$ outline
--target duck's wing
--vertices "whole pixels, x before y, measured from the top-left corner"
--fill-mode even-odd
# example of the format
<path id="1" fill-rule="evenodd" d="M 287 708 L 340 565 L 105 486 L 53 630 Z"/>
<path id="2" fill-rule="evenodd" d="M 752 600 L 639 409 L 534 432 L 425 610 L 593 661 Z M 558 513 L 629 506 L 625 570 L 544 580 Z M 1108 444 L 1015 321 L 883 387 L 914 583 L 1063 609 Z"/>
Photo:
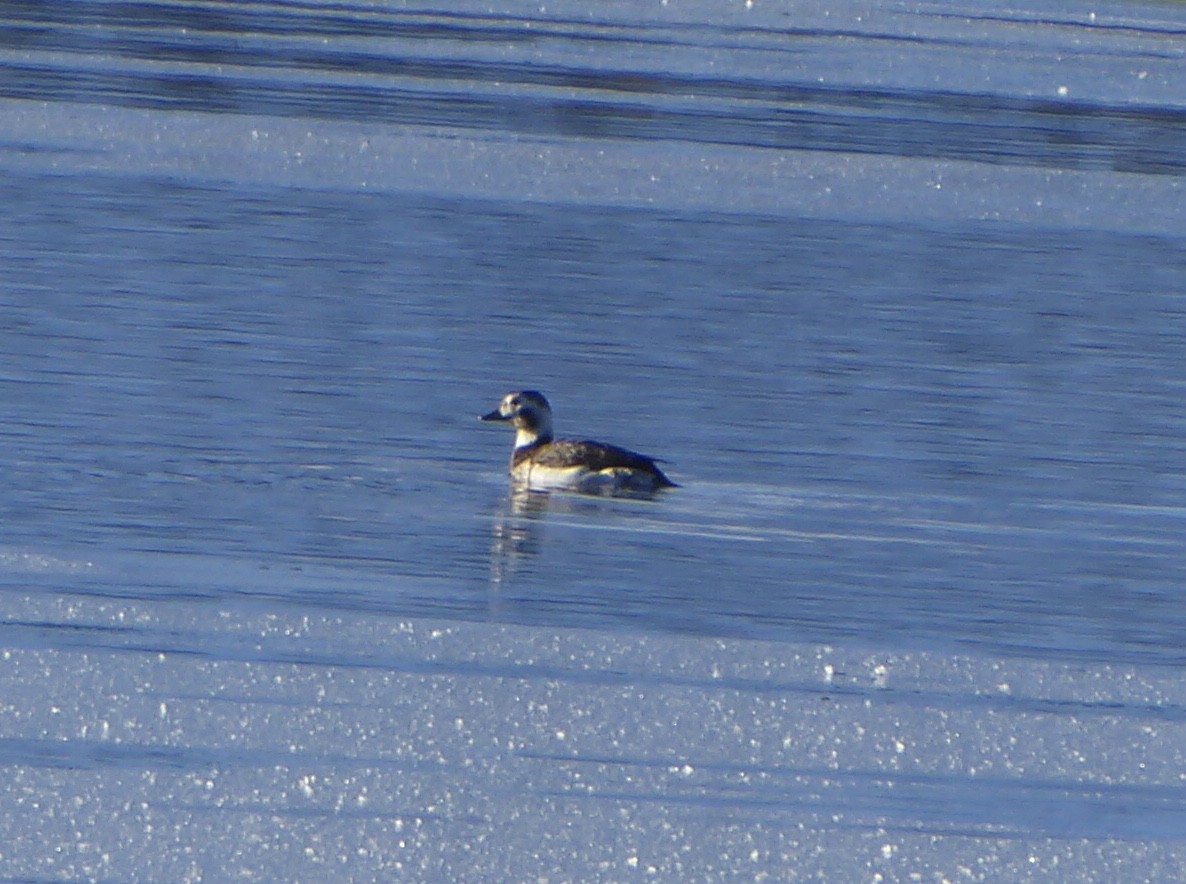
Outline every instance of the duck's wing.
<path id="1" fill-rule="evenodd" d="M 585 440 L 555 440 L 533 455 L 533 459 L 538 465 L 555 468 L 584 466 L 593 471 L 617 468 L 627 468 L 653 473 L 658 471 L 654 459 L 617 446 Z"/>

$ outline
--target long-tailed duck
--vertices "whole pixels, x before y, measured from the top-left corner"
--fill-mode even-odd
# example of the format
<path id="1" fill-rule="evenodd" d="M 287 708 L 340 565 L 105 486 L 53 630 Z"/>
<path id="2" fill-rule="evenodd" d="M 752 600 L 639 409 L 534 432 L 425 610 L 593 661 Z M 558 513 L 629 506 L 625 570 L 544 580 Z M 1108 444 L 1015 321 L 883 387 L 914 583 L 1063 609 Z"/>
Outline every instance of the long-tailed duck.
<path id="1" fill-rule="evenodd" d="M 602 494 L 627 493 L 649 493 L 665 488 L 678 487 L 659 468 L 653 459 L 620 447 L 592 441 L 557 440 L 553 436 L 551 407 L 541 392 L 529 391 L 508 392 L 494 411 L 480 417 L 482 421 L 512 422 L 517 432 L 509 469 L 512 479 L 534 489 L 563 489 Z"/>

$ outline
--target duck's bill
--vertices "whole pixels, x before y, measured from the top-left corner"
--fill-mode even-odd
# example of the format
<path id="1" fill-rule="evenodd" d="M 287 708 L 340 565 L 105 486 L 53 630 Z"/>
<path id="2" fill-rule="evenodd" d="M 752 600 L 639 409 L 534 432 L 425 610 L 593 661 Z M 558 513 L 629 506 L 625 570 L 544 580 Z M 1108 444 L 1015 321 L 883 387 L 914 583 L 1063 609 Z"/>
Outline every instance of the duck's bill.
<path id="1" fill-rule="evenodd" d="M 504 416 L 498 409 L 484 415 L 480 416 L 480 420 L 485 421 L 507 421 L 511 419 L 507 416 Z"/>

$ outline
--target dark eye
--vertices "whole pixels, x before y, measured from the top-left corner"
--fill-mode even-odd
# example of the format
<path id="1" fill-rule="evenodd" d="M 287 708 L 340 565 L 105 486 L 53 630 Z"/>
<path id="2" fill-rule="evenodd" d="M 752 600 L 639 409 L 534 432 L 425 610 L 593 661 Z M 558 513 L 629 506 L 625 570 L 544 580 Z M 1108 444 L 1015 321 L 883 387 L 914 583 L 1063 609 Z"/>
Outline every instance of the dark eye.
<path id="1" fill-rule="evenodd" d="M 517 408 L 521 406 L 521 402 L 520 398 L 516 397 L 510 400 L 509 405 L 513 408 Z"/>

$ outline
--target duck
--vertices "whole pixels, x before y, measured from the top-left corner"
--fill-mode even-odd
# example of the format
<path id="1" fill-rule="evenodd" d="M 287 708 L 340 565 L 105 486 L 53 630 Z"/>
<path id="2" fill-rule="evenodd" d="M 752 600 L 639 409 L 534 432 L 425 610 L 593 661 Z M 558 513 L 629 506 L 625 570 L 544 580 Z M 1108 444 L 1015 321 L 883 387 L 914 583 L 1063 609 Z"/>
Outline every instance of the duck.
<path id="1" fill-rule="evenodd" d="M 516 431 L 510 466 L 510 475 L 515 483 L 532 490 L 568 490 L 599 495 L 634 494 L 651 494 L 657 491 L 678 487 L 657 465 L 655 459 L 618 446 L 587 440 L 554 439 L 552 410 L 546 398 L 535 389 L 508 392 L 494 410 L 480 417 L 481 421 L 511 423 Z"/>

